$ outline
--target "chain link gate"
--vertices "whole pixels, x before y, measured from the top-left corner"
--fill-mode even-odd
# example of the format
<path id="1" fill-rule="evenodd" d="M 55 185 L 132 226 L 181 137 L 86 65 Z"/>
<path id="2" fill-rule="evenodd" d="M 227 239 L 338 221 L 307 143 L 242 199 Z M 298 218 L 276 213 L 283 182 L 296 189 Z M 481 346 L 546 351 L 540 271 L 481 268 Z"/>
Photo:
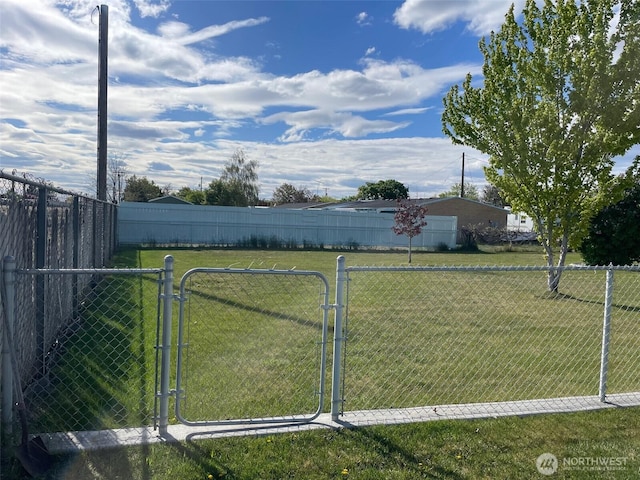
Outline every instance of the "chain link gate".
<path id="1" fill-rule="evenodd" d="M 185 273 L 181 280 L 178 298 L 180 303 L 177 336 L 175 411 L 177 420 L 187 425 L 238 424 L 280 422 L 310 422 L 323 411 L 328 330 L 329 290 L 328 280 L 320 273 L 308 271 L 196 268 Z"/>

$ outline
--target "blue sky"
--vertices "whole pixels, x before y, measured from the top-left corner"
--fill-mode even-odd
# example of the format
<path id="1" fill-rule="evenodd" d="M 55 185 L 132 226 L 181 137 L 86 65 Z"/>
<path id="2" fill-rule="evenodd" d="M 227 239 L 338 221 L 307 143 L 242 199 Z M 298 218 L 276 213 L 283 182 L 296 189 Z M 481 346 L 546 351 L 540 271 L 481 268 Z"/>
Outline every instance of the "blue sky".
<path id="1" fill-rule="evenodd" d="M 284 182 L 339 198 L 353 194 L 362 183 L 393 178 L 405 184 L 413 197 L 435 196 L 460 180 L 461 154 L 466 153 L 466 180 L 482 187 L 486 155 L 452 143 L 441 133 L 442 98 L 452 84 L 461 83 L 468 71 L 480 78 L 482 59 L 478 49 L 478 39 L 500 26 L 512 0 L 298 1 L 115 0 L 103 3 L 109 5 L 109 158 L 130 174 L 145 176 L 162 186 L 198 188 L 218 177 L 233 152 L 242 147 L 248 158 L 259 161 L 260 197 L 270 198 L 274 189 Z M 95 191 L 97 108 L 98 20 L 95 1 L 2 0 L 0 14 L 0 169 L 34 174 L 65 188 L 87 192 Z M 637 147 L 619 161 L 620 172 L 639 151 Z M 515 0 L 518 12 L 524 0 Z"/>

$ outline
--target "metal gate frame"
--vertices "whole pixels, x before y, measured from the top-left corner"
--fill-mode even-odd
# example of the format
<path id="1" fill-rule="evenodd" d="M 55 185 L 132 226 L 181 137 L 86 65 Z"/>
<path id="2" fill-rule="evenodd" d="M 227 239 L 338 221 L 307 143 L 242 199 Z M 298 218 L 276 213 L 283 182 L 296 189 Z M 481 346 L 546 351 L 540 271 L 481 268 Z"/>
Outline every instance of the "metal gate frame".
<path id="1" fill-rule="evenodd" d="M 161 434 L 166 431 L 168 424 L 168 398 L 175 396 L 175 417 L 181 423 L 188 426 L 197 426 L 290 423 L 309 423 L 320 415 L 324 407 L 327 362 L 328 324 L 329 311 L 334 307 L 329 302 L 329 282 L 323 274 L 317 271 L 289 270 L 212 268 L 200 267 L 191 269 L 184 274 L 180 281 L 179 294 L 173 295 L 173 258 L 169 256 L 165 258 L 164 306 L 163 311 L 162 343 L 157 346 L 161 356 L 161 375 L 159 396 L 160 402 L 159 426 Z M 187 300 L 186 281 L 195 273 L 277 276 L 296 276 L 315 277 L 321 281 L 323 289 L 320 307 L 322 314 L 321 342 L 320 359 L 318 373 L 318 404 L 316 410 L 309 414 L 286 416 L 279 416 L 255 419 L 205 420 L 194 421 L 186 419 L 182 414 L 181 409 L 185 393 L 182 384 L 183 366 L 185 317 L 185 304 Z M 175 390 L 169 390 L 169 381 L 171 338 L 172 300 L 177 300 L 179 304 L 176 363 L 176 381 Z"/>

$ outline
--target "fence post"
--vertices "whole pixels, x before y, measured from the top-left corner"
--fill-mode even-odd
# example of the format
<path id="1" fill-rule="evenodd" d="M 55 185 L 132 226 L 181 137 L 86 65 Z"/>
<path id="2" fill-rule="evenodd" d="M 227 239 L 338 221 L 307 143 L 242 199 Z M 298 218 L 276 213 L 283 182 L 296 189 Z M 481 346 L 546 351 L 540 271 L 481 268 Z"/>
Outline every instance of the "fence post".
<path id="1" fill-rule="evenodd" d="M 81 237 L 80 230 L 80 203 L 78 195 L 73 197 L 72 212 L 73 241 L 72 250 L 72 268 L 79 268 L 79 258 Z M 72 308 L 74 317 L 78 316 L 78 304 L 79 300 L 78 289 L 78 274 L 72 274 Z"/>
<path id="2" fill-rule="evenodd" d="M 13 444 L 11 438 L 13 434 L 13 373 L 11 353 L 9 342 L 15 342 L 15 336 L 13 336 L 15 312 L 15 277 L 16 263 L 14 257 L 8 256 L 3 258 L 2 281 L 3 287 L 0 292 L 0 298 L 3 310 L 2 314 L 5 320 L 2 330 L 3 331 L 2 346 L 2 381 L 1 385 L 2 391 L 2 440 L 3 450 L 9 446 Z M 7 453 L 3 451 L 2 456 Z"/>
<path id="3" fill-rule="evenodd" d="M 35 331 L 36 335 L 36 360 L 37 372 L 44 373 L 45 369 L 45 356 L 46 352 L 45 343 L 45 275 L 37 275 L 35 279 L 36 307 Z M 46 247 L 48 238 L 48 220 L 47 203 L 48 191 L 46 187 L 40 187 L 38 190 L 37 221 L 35 265 L 36 269 L 43 269 L 47 264 L 47 251 Z"/>
<path id="4" fill-rule="evenodd" d="M 159 432 L 162 436 L 167 433 L 170 389 L 169 390 L 170 374 L 170 357 L 172 326 L 173 277 L 174 259 L 170 254 L 164 257 L 164 263 L 163 306 L 162 329 L 161 362 L 160 392 L 159 421 Z"/>
<path id="5" fill-rule="evenodd" d="M 611 266 L 606 271 L 606 279 L 605 302 L 602 339 L 601 362 L 599 388 L 599 396 L 601 402 L 605 402 L 608 370 L 608 359 L 610 342 L 611 312 L 613 291 L 614 277 L 613 267 Z"/>
<path id="6" fill-rule="evenodd" d="M 342 408 L 341 387 L 341 378 L 342 356 L 343 332 L 342 322 L 343 314 L 343 299 L 345 276 L 345 257 L 341 255 L 337 257 L 336 280 L 335 307 L 334 335 L 333 354 L 332 390 L 331 417 L 333 421 L 338 422 Z"/>
<path id="7" fill-rule="evenodd" d="M 92 268 L 98 268 L 96 258 L 97 257 L 96 250 L 97 225 L 97 203 L 96 199 L 91 201 L 92 211 L 92 222 L 91 245 L 92 248 L 91 265 Z"/>

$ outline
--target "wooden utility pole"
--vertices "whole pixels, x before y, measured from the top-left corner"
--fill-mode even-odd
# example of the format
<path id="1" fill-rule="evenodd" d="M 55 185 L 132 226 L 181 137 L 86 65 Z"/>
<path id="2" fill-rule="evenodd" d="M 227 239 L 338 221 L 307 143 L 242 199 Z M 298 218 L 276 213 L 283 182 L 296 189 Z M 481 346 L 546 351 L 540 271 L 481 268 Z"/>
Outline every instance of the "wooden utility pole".
<path id="1" fill-rule="evenodd" d="M 107 86 L 108 70 L 107 66 L 108 46 L 108 5 L 101 5 L 99 8 L 99 60 L 98 123 L 97 172 L 97 199 L 107 201 Z"/>

